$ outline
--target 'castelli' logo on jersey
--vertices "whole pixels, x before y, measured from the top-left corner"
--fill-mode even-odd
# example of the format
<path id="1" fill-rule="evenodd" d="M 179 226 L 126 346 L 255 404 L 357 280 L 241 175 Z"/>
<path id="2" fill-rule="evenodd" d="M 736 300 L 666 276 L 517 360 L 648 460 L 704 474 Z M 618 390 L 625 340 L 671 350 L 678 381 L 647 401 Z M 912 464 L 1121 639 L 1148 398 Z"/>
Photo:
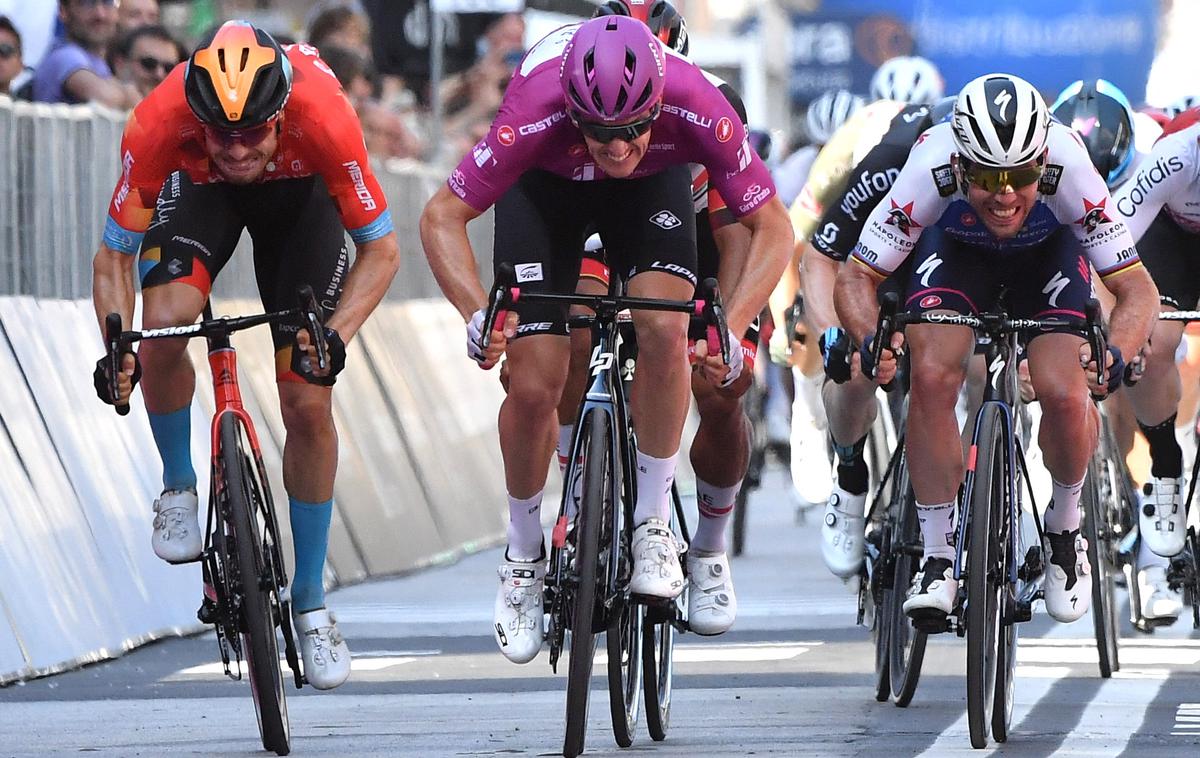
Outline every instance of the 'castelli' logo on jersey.
<path id="1" fill-rule="evenodd" d="M 1111 218 L 1106 214 L 1105 207 L 1107 198 L 1103 198 L 1096 204 L 1091 203 L 1087 198 L 1084 198 L 1084 215 L 1074 222 L 1084 228 L 1085 232 L 1089 234 L 1093 232 L 1102 224 L 1112 223 Z"/>
<path id="2" fill-rule="evenodd" d="M 936 295 L 928 295 L 920 300 L 919 304 L 921 308 L 933 308 L 941 305 L 942 299 Z"/>
<path id="3" fill-rule="evenodd" d="M 502 125 L 497 132 L 497 140 L 504 146 L 512 146 L 516 140 L 516 135 L 512 127 L 507 125 Z"/>
<path id="4" fill-rule="evenodd" d="M 727 117 L 723 117 L 718 120 L 715 128 L 715 132 L 718 142 L 725 143 L 729 141 L 733 135 L 733 125 L 731 120 Z"/>
<path id="5" fill-rule="evenodd" d="M 903 206 L 898 205 L 894 200 L 890 200 L 891 207 L 888 213 L 886 224 L 896 226 L 906 237 L 910 236 L 910 230 L 921 228 L 921 225 L 912 218 L 914 202 L 910 202 Z"/>
<path id="6" fill-rule="evenodd" d="M 586 145 L 582 144 L 573 144 L 568 149 L 568 155 L 573 158 L 579 157 L 586 153 L 587 151 Z"/>

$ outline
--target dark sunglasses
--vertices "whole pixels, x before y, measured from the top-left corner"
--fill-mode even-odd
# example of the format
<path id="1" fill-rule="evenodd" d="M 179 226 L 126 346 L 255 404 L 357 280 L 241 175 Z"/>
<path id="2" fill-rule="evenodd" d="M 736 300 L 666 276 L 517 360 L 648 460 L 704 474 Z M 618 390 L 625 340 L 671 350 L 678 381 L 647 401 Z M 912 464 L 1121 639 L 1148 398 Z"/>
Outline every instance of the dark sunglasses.
<path id="1" fill-rule="evenodd" d="M 571 111 L 571 117 L 573 122 L 584 135 L 600 143 L 608 143 L 618 139 L 628 142 L 635 140 L 649 131 L 654 120 L 659 116 L 661 108 L 657 102 L 646 117 L 635 122 L 614 126 L 606 125 L 588 121 L 578 113 Z"/>
<path id="2" fill-rule="evenodd" d="M 228 148 L 236 144 L 241 144 L 247 147 L 254 147 L 262 143 L 276 127 L 276 122 L 272 121 L 253 128 L 237 130 L 225 130 L 205 125 L 204 130 L 207 138 L 219 144 L 223 147 Z"/>
<path id="3" fill-rule="evenodd" d="M 19 54 L 19 49 L 14 45 L 6 43 L 0 45 L 0 58 L 10 58 Z"/>
<path id="4" fill-rule="evenodd" d="M 1041 179 L 1044 168 L 1044 161 L 1040 159 L 1033 165 L 1015 168 L 998 168 L 984 167 L 967 160 L 959 158 L 965 180 L 989 193 L 996 193 L 1007 187 L 1014 189 L 1020 189 L 1036 183 Z"/>
<path id="5" fill-rule="evenodd" d="M 164 75 L 169 74 L 176 64 L 175 62 L 160 60 L 151 56 L 146 56 L 135 59 L 139 65 L 145 72 L 150 73 L 160 72 Z"/>

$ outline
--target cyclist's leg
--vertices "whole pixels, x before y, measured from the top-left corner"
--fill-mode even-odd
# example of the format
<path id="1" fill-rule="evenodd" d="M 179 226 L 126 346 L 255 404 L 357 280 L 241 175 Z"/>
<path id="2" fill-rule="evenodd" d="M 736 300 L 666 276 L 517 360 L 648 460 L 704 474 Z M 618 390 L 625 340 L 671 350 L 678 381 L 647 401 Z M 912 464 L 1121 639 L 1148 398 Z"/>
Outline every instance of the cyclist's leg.
<path id="1" fill-rule="evenodd" d="M 1179 553 L 1184 545 L 1185 517 L 1182 499 L 1183 475 L 1182 450 L 1175 436 L 1175 425 L 1182 389 L 1176 354 L 1184 329 L 1181 322 L 1157 321 L 1154 327 L 1142 377 L 1136 385 L 1129 388 L 1129 396 L 1138 424 L 1149 444 L 1152 462 L 1145 503 L 1153 505 L 1149 516 L 1139 507 L 1140 531 L 1149 565 L 1165 566 L 1168 558 Z M 1139 254 L 1144 249 L 1143 262 L 1159 289 L 1161 309 L 1167 311 L 1194 308 L 1200 293 L 1200 268 L 1191 260 L 1197 248 L 1197 236 L 1184 231 L 1164 213 L 1160 213 L 1139 243 Z M 1154 553 L 1165 560 L 1153 560 Z"/>
<path id="2" fill-rule="evenodd" d="M 910 352 L 910 397 L 906 451 L 924 546 L 924 561 L 903 608 L 912 616 L 944 615 L 952 610 L 958 588 L 951 569 L 954 556 L 954 517 L 957 491 L 965 473 L 955 406 L 976 341 L 972 329 L 940 325 L 911 325 L 905 330 Z M 979 250 L 953 240 L 935 226 L 923 234 L 913 255 L 914 265 L 908 281 L 906 307 L 911 312 L 931 311 L 972 313 L 992 306 L 997 286 Z"/>
<path id="3" fill-rule="evenodd" d="M 634 593 L 663 597 L 675 597 L 684 589 L 677 547 L 665 526 L 670 518 L 670 490 L 688 404 L 689 369 L 686 352 L 687 314 L 656 311 L 633 311 L 633 318 L 639 346 L 638 365 L 632 390 L 632 412 L 638 428 L 637 477 L 634 548 L 635 570 L 631 588 Z M 696 240 L 690 176 L 684 165 L 641 179 L 607 183 L 603 202 L 597 202 L 598 228 L 605 241 L 611 267 L 628 277 L 630 296 L 686 300 L 694 296 L 696 261 Z"/>
<path id="4" fill-rule="evenodd" d="M 316 689 L 331 689 L 343 683 L 350 674 L 350 651 L 325 605 L 324 572 L 332 513 L 338 444 L 331 406 L 332 387 L 306 383 L 292 368 L 295 325 L 272 325 L 277 385 L 286 436 L 283 453 L 283 479 L 288 499 L 295 563 L 291 585 L 292 608 L 300 638 L 305 674 Z M 320 304 L 329 313 L 337 308 L 343 281 L 349 266 L 343 227 L 325 183 L 317 176 L 235 188 L 238 209 L 254 242 L 255 274 L 264 310 L 270 311 L 294 307 L 297 288 L 304 283 L 311 286 Z"/>
<path id="5" fill-rule="evenodd" d="M 163 185 L 151 225 L 144 239 L 138 265 L 143 293 L 142 322 L 145 329 L 191 323 L 200 315 L 215 277 L 232 253 L 242 229 L 233 212 L 224 185 L 193 185 L 185 174 L 176 171 Z M 194 370 L 186 352 L 187 340 L 147 340 L 138 351 L 143 370 L 142 389 L 155 442 L 163 465 L 163 493 L 155 503 L 153 544 L 156 554 L 171 562 L 190 560 L 200 553 L 202 536 L 199 528 L 195 470 L 191 458 L 191 403 L 195 382 Z"/>
<path id="6" fill-rule="evenodd" d="M 1086 555 L 1086 543 L 1080 535 L 1080 499 L 1088 463 L 1097 443 L 1100 417 L 1089 396 L 1084 373 L 1079 368 L 1078 353 L 1085 340 L 1079 333 L 1063 330 L 1033 335 L 1027 344 L 1030 378 L 1042 411 L 1038 442 L 1052 480 L 1052 495 L 1044 516 L 1047 569 L 1045 587 L 1047 612 L 1058 621 L 1072 621 L 1090 608 L 1090 568 Z M 1083 249 L 1070 231 L 1063 227 L 1044 242 L 1008 260 L 1007 275 L 1012 287 L 1010 301 L 1013 316 L 1037 318 L 1065 313 L 1082 317 L 1091 291 L 1089 268 Z"/>

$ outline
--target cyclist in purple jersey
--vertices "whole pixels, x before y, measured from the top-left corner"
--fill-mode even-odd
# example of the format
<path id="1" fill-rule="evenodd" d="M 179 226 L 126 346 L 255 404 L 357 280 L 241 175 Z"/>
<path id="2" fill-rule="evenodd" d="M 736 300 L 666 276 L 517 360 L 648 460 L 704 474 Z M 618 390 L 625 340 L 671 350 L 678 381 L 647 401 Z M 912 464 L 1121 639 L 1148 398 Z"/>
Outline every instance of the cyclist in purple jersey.
<path id="1" fill-rule="evenodd" d="M 756 316 L 787 260 L 792 244 L 791 225 L 764 165 L 750 146 L 737 114 L 719 91 L 691 62 L 664 48 L 643 23 L 625 16 L 605 16 L 556 30 L 534 46 L 519 66 L 488 135 L 466 156 L 422 213 L 421 234 L 428 259 L 441 288 L 467 322 L 469 354 L 488 369 L 507 351 L 511 384 L 500 414 L 500 438 L 510 505 L 509 541 L 496 604 L 496 638 L 506 656 L 519 663 L 532 659 L 540 648 L 544 549 L 538 513 L 557 430 L 555 411 L 566 376 L 569 352 L 564 310 L 520 303 L 484 352 L 480 334 L 486 300 L 466 234 L 466 223 L 496 204 L 494 262 L 512 262 L 526 291 L 565 292 L 576 286 L 584 236 L 593 226 L 605 240 L 611 266 L 627 280 L 629 295 L 688 300 L 695 290 L 695 228 L 687 163 L 703 164 L 733 213 L 751 232 L 750 259 L 736 289 L 727 295 L 727 317 L 734 344 Z M 684 588 L 677 547 L 666 526 L 670 511 L 668 496 L 688 402 L 687 317 L 679 314 L 636 311 L 640 361 L 631 399 L 639 427 L 632 592 L 671 599 Z M 715 384 L 732 384 L 741 372 L 741 354 L 737 350 L 729 367 L 717 355 L 705 358 L 701 370 Z"/>

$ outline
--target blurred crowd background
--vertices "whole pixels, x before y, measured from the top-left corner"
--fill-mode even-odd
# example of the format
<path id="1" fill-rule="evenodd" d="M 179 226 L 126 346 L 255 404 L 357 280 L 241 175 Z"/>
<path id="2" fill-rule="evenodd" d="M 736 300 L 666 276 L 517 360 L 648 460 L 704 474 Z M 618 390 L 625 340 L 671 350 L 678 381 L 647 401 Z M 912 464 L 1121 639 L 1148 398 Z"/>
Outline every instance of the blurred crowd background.
<path id="1" fill-rule="evenodd" d="M 340 79 L 359 113 L 370 151 L 380 159 L 453 162 L 486 132 L 507 82 L 524 51 L 552 28 L 592 15 L 594 0 L 0 0 L 0 94 L 48 102 L 91 102 L 127 110 L 162 80 L 208 30 L 228 18 L 247 18 L 269 30 L 282 41 L 313 44 Z M 772 131 L 778 141 L 793 150 L 807 142 L 803 117 L 806 104 L 826 90 L 842 88 L 865 93 L 873 69 L 892 56 L 918 54 L 935 62 L 946 78 L 947 93 L 987 70 L 1007 70 L 1030 79 L 1050 96 L 1073 79 L 1103 77 L 1119 85 L 1133 100 L 1160 106 L 1194 92 L 1193 76 L 1200 54 L 1187 38 L 1200 20 L 1200 3 L 1193 0 L 1049 0 L 1010 2 L 1006 6 L 947 0 L 674 0 L 687 21 L 693 59 L 740 89 L 755 127 Z M 66 91 L 61 78 L 82 66 L 95 73 L 85 88 Z M 431 41 L 441 39 L 441 77 L 433 77 Z"/>

